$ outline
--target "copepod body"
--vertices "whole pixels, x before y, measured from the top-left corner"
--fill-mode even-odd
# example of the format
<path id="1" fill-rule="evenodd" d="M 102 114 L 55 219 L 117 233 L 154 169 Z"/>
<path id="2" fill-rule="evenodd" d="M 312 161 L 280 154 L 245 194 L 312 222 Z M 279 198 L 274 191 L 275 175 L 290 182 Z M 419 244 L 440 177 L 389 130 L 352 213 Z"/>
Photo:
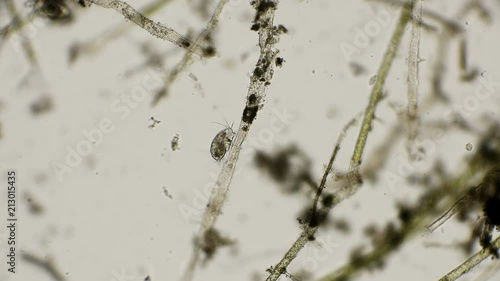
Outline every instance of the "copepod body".
<path id="1" fill-rule="evenodd" d="M 223 158 L 230 147 L 234 136 L 234 131 L 228 126 L 222 130 L 216 135 L 212 141 L 210 148 L 210 151 L 212 158 L 218 162 Z"/>

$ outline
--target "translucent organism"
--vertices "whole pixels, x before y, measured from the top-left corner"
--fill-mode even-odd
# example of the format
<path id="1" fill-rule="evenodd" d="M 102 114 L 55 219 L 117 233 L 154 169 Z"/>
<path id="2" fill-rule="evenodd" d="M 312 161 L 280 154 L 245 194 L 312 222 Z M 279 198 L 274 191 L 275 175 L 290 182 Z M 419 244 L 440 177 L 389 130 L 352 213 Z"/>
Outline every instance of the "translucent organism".
<path id="1" fill-rule="evenodd" d="M 218 133 L 214 138 L 212 141 L 210 148 L 210 152 L 213 159 L 219 162 L 225 155 L 227 151 L 228 151 L 230 147 L 235 133 L 232 129 L 232 127 L 226 126 L 225 127 L 225 128 Z"/>

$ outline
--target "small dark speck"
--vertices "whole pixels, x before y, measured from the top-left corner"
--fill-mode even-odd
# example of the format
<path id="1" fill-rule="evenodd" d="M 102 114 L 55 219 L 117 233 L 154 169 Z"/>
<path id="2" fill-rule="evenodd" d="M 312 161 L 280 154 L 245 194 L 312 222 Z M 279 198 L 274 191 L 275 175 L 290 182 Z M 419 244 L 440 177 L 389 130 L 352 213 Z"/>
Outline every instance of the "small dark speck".
<path id="1" fill-rule="evenodd" d="M 212 57 L 216 54 L 216 50 L 215 47 L 211 46 L 207 46 L 209 47 L 204 48 L 203 52 L 205 57 Z"/>
<path id="2" fill-rule="evenodd" d="M 164 193 L 168 198 L 173 199 L 173 197 L 166 188 L 164 185 L 162 188 Z"/>
<path id="3" fill-rule="evenodd" d="M 157 124 L 161 123 L 161 121 L 157 120 L 153 117 L 149 117 L 151 118 L 149 120 L 153 122 L 153 123 L 148 126 L 150 128 L 154 128 L 156 125 Z"/>
<path id="4" fill-rule="evenodd" d="M 284 26 L 283 25 L 279 25 L 278 27 L 278 31 L 282 33 L 286 34 L 288 33 L 288 29 Z"/>
<path id="5" fill-rule="evenodd" d="M 466 150 L 468 151 L 472 151 L 473 147 L 474 146 L 470 143 L 467 143 L 466 146 Z"/>
<path id="6" fill-rule="evenodd" d="M 32 115 L 39 115 L 48 112 L 53 109 L 53 102 L 51 97 L 47 95 L 42 95 L 42 96 L 33 102 L 30 107 Z"/>
<path id="7" fill-rule="evenodd" d="M 282 67 L 283 63 L 284 62 L 286 61 L 282 58 L 281 57 L 277 57 L 275 63 L 276 61 L 276 66 L 281 67 Z"/>
<path id="8" fill-rule="evenodd" d="M 254 76 L 258 78 L 264 74 L 264 70 L 261 69 L 263 68 L 257 67 L 256 67 L 253 74 L 254 74 Z"/>
<path id="9" fill-rule="evenodd" d="M 367 72 L 366 68 L 362 65 L 358 63 L 354 62 L 351 62 L 349 65 L 349 67 L 354 76 L 357 76 L 365 74 Z"/>
<path id="10" fill-rule="evenodd" d="M 34 200 L 32 195 L 28 193 L 25 195 L 26 203 L 27 201 L 29 207 L 29 211 L 33 214 L 39 214 L 43 213 L 44 210 L 43 207 L 38 201 Z"/>
<path id="11" fill-rule="evenodd" d="M 171 147 L 172 151 L 175 151 L 180 149 L 179 140 L 179 134 L 176 134 L 171 141 Z"/>
<path id="12" fill-rule="evenodd" d="M 248 96 L 248 103 L 249 105 L 253 105 L 257 103 L 257 96 L 254 94 L 250 94 L 252 95 Z"/>

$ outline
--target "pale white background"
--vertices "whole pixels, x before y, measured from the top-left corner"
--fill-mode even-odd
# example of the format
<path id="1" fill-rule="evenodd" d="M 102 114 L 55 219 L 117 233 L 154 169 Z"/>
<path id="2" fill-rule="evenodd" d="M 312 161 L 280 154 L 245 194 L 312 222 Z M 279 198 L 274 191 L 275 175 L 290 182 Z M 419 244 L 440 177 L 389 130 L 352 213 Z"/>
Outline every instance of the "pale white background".
<path id="1" fill-rule="evenodd" d="M 43 75 L 31 69 L 21 50 L 7 41 L 0 51 L 0 89 L 2 137 L 0 141 L 0 165 L 4 182 L 6 168 L 18 171 L 19 224 L 18 241 L 21 249 L 40 256 L 50 256 L 68 280 L 140 281 L 150 274 L 152 280 L 178 280 L 191 252 L 192 239 L 198 228 L 196 218 L 187 221 L 180 212 L 181 206 L 191 206 L 222 168 L 209 155 L 209 143 L 222 126 L 212 123 L 239 122 L 244 103 L 250 74 L 258 57 L 257 34 L 249 30 L 254 12 L 247 1 L 231 1 L 220 19 L 215 38 L 218 56 L 196 62 L 170 86 L 170 95 L 154 108 L 150 106 L 152 93 L 122 120 L 112 109 L 112 102 L 123 94 L 129 95 L 148 73 L 139 67 L 145 58 L 140 51 L 140 44 L 146 42 L 158 52 L 167 52 L 164 59 L 168 72 L 185 53 L 175 45 L 152 37 L 134 25 L 127 35 L 116 40 L 96 55 L 83 58 L 71 66 L 68 62 L 68 49 L 75 41 L 85 41 L 124 21 L 121 14 L 95 6 L 84 10 L 76 8 L 76 22 L 69 26 L 45 25 L 34 29 L 31 38 Z M 250 280 L 255 273 L 263 281 L 266 268 L 278 261 L 301 232 L 295 216 L 308 202 L 303 196 L 289 196 L 281 193 L 275 183 L 260 173 L 250 161 L 255 148 L 270 151 L 281 145 L 296 144 L 313 160 L 313 173 L 318 182 L 337 137 L 343 125 L 366 106 L 371 88 L 368 81 L 377 70 L 399 14 L 393 12 L 389 25 L 382 28 L 360 52 L 348 59 L 341 51 L 342 44 L 354 44 L 355 28 L 363 29 L 384 6 L 363 1 L 282 1 L 274 21 L 290 29 L 277 46 L 286 62 L 283 68 L 277 69 L 264 106 L 249 134 L 249 142 L 239 163 L 240 172 L 234 178 L 224 212 L 216 225 L 223 233 L 239 242 L 234 250 L 222 249 L 208 267 L 197 272 L 195 280 Z M 334 210 L 334 216 L 348 219 L 353 230 L 347 236 L 332 229 L 322 229 L 317 237 L 323 244 L 309 244 L 291 266 L 292 272 L 302 268 L 319 277 L 336 269 L 346 262 L 353 246 L 364 242 L 370 248 L 360 230 L 369 223 L 384 224 L 395 217 L 395 199 L 411 202 L 419 193 L 405 185 L 391 187 L 382 179 L 376 184 L 367 182 L 357 194 Z M 431 236 L 422 232 L 389 258 L 385 270 L 361 274 L 357 280 L 436 280 L 466 258 L 457 250 L 444 247 L 425 248 L 425 243 L 438 242 L 447 244 L 468 238 L 469 232 L 465 226 L 453 221 Z M 494 21 L 488 26 L 474 14 L 463 20 L 469 45 L 469 63 L 500 81 L 499 1 L 484 1 Z M 387 82 L 388 98 L 378 107 L 374 129 L 368 140 L 365 156 L 366 162 L 397 119 L 388 102 L 406 102 L 406 61 L 409 37 L 407 32 Z M 109 118 L 115 127 L 71 173 L 64 174 L 62 182 L 58 180 L 51 166 L 52 161 L 64 162 L 67 146 L 74 148 L 84 137 L 81 131 L 95 129 L 103 118 Z M 207 21 L 192 10 L 196 4 L 178 0 L 171 3 L 152 17 L 183 34 L 200 31 Z M 442 158 L 450 172 L 459 171 L 467 152 L 464 144 L 477 142 L 475 136 L 452 132 L 427 160 L 428 165 L 437 157 Z M 458 80 L 457 40 L 451 42 L 444 87 L 455 103 L 460 103 L 480 86 L 479 80 L 466 85 Z M 421 46 L 421 95 L 428 95 L 431 72 L 436 56 L 437 36 L 423 32 Z M 50 276 L 33 265 L 18 260 L 18 273 L 14 275 L 5 272 L 5 228 L 1 227 L 1 280 L 51 280 Z M 469 120 L 484 130 L 479 118 L 486 113 L 498 120 L 499 88 L 472 113 Z M 283 130 L 266 139 L 261 132 L 269 127 L 274 110 L 292 112 L 294 117 Z M 54 99 L 54 110 L 38 117 L 32 116 L 28 106 L 44 92 Z M 455 1 L 427 1 L 423 6 L 451 19 L 461 6 Z M 359 128 L 350 131 L 335 166 L 346 171 Z M 397 174 L 398 166 L 406 155 L 400 142 L 384 171 Z M 42 215 L 30 215 L 23 196 L 28 193 L 45 208 Z M 355 77 L 348 66 L 351 60 L 363 65 L 368 72 Z M 462 280 L 475 280 L 492 262 L 487 261 Z M 180 135 L 180 151 L 171 151 L 170 142 L 175 133 Z M 421 113 L 430 119 L 441 120 L 442 110 Z M 6 190 L 0 193 L 4 225 Z M 149 129 L 150 116 L 162 122 Z M 136 0 L 127 2 L 136 8 L 147 2 Z M 195 74 L 202 89 L 189 77 L 189 73 Z M 2 26 L 8 17 L 0 11 Z M 139 69 L 133 76 L 126 76 L 127 71 Z M 165 196 L 162 187 L 166 188 L 173 198 Z"/>

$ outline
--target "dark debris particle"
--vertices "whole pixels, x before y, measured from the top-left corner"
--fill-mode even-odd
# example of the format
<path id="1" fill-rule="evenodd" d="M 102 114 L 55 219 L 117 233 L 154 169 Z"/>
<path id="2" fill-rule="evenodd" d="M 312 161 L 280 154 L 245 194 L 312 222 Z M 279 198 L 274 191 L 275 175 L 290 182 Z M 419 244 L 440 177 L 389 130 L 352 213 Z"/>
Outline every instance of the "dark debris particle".
<path id="1" fill-rule="evenodd" d="M 274 156 L 270 156 L 258 150 L 255 156 L 255 161 L 258 166 L 264 168 L 269 172 L 271 177 L 275 180 L 279 182 L 285 181 L 290 171 L 290 163 L 288 157 L 285 153 L 280 153 Z"/>
<path id="2" fill-rule="evenodd" d="M 279 183 L 282 191 L 288 194 L 292 194 L 300 190 L 304 186 L 304 183 L 309 183 L 310 177 L 311 161 L 297 146 L 293 145 L 279 148 L 273 153 L 266 153 L 261 151 L 257 151 L 254 157 L 254 163 L 260 170 L 264 172 L 273 180 Z"/>
<path id="3" fill-rule="evenodd" d="M 30 107 L 31 113 L 34 115 L 40 115 L 48 112 L 52 110 L 54 106 L 53 105 L 53 101 L 51 97 L 47 95 L 42 95 L 42 96 L 33 102 Z"/>
<path id="4" fill-rule="evenodd" d="M 34 200 L 32 195 L 28 193 L 24 195 L 25 199 L 28 204 L 30 213 L 37 215 L 43 213 L 44 209 L 43 207 L 38 201 Z"/>
<path id="5" fill-rule="evenodd" d="M 322 198 L 322 204 L 323 206 L 328 208 L 332 207 L 333 203 L 334 195 L 332 194 L 324 194 Z"/>
<path id="6" fill-rule="evenodd" d="M 311 206 L 308 206 L 302 210 L 299 214 L 298 220 L 300 224 L 308 224 L 308 226 L 313 228 L 318 227 L 322 225 L 326 222 L 328 217 L 328 213 L 326 209 L 321 209 L 314 211 L 312 208 L 312 203 Z"/>
<path id="7" fill-rule="evenodd" d="M 258 110 L 258 106 L 246 106 L 243 113 L 242 120 L 244 122 L 248 124 L 251 124 L 254 120 L 257 114 Z"/>
<path id="8" fill-rule="evenodd" d="M 492 199 L 486 201 L 483 209 L 485 214 L 492 225 L 500 226 L 500 200 L 498 199 Z"/>
<path id="9" fill-rule="evenodd" d="M 252 25 L 250 29 L 253 31 L 258 31 L 260 28 L 260 24 L 256 23 L 252 24 Z"/>
<path id="10" fill-rule="evenodd" d="M 359 247 L 354 249 L 351 251 L 349 260 L 350 259 L 349 263 L 354 267 L 363 267 L 365 264 L 365 257 L 363 253 L 363 248 Z"/>
<path id="11" fill-rule="evenodd" d="M 171 199 L 173 199 L 173 197 L 166 188 L 164 185 L 162 188 L 165 195 L 166 196 Z"/>
<path id="12" fill-rule="evenodd" d="M 265 12 L 270 9 L 275 8 L 276 8 L 276 2 L 272 0 L 264 0 L 260 1 L 258 8 L 257 6 L 257 11 L 260 12 Z"/>
<path id="13" fill-rule="evenodd" d="M 158 120 L 157 121 L 154 117 L 150 117 L 149 121 L 153 122 L 149 125 L 148 124 L 148 128 L 155 128 L 156 125 L 162 122 Z"/>
<path id="14" fill-rule="evenodd" d="M 74 63 L 78 57 L 81 51 L 81 48 L 79 44 L 77 43 L 73 43 L 69 48 L 69 52 L 68 59 L 70 64 Z"/>
<path id="15" fill-rule="evenodd" d="M 368 72 L 364 66 L 356 62 L 350 62 L 349 65 L 349 67 L 351 71 L 354 76 L 359 76 L 367 73 Z"/>
<path id="16" fill-rule="evenodd" d="M 189 40 L 185 39 L 186 40 L 182 40 L 181 45 L 184 47 L 189 48 L 191 46 L 191 42 Z"/>
<path id="17" fill-rule="evenodd" d="M 287 34 L 288 33 L 288 29 L 284 26 L 280 24 L 281 25 L 278 25 L 277 29 L 279 33 Z"/>
<path id="18" fill-rule="evenodd" d="M 260 67 L 256 67 L 254 70 L 253 74 L 255 78 L 259 78 L 265 73 L 263 69 Z"/>
<path id="19" fill-rule="evenodd" d="M 218 231 L 212 228 L 209 229 L 209 230 L 205 232 L 201 246 L 202 251 L 205 253 L 206 259 L 211 259 L 214 255 L 216 252 L 218 248 L 225 246 L 233 245 L 235 243 L 234 241 L 224 237 L 220 235 Z"/>
<path id="20" fill-rule="evenodd" d="M 248 99 L 248 103 L 246 104 L 253 105 L 257 105 L 257 96 L 255 94 L 251 94 L 250 96 L 249 94 L 247 101 Z"/>
<path id="21" fill-rule="evenodd" d="M 215 47 L 211 46 L 209 46 L 203 49 L 203 55 L 206 57 L 211 57 L 215 56 L 216 52 L 216 51 Z"/>
<path id="22" fill-rule="evenodd" d="M 250 2 L 252 6 L 254 6 L 257 12 L 254 19 L 254 22 L 258 22 L 263 15 L 270 9 L 275 9 L 276 7 L 277 6 L 275 1 L 269 0 L 255 0 L 257 1 L 252 1 Z"/>
<path id="23" fill-rule="evenodd" d="M 413 217 L 413 213 L 411 208 L 407 206 L 401 205 L 399 205 L 398 208 L 399 212 L 398 213 L 398 217 L 400 221 L 404 224 L 408 224 Z"/>
<path id="24" fill-rule="evenodd" d="M 500 139 L 492 133 L 493 134 L 489 134 L 483 138 L 480 142 L 478 149 L 478 156 L 483 160 L 486 162 L 492 163 L 496 163 L 500 162 Z"/>
<path id="25" fill-rule="evenodd" d="M 383 241 L 384 239 L 387 244 L 387 242 L 391 244 L 394 248 L 400 246 L 403 241 L 403 234 L 391 223 L 390 223 L 386 225 L 386 227 L 383 232 L 384 236 Z"/>
<path id="26" fill-rule="evenodd" d="M 171 141 L 171 147 L 172 151 L 175 151 L 180 149 L 179 140 L 179 134 L 175 134 Z"/>
<path id="27" fill-rule="evenodd" d="M 345 234 L 349 233 L 351 230 L 350 226 L 347 220 L 346 219 L 338 218 L 334 220 L 333 219 L 333 224 L 334 228 L 341 232 Z"/>
<path id="28" fill-rule="evenodd" d="M 488 223 L 496 226 L 500 226 L 500 166 L 498 166 L 490 170 L 485 176 L 481 184 L 481 190 L 478 195 L 479 199 L 483 201 L 483 210 L 484 214 L 487 218 Z"/>
<path id="29" fill-rule="evenodd" d="M 277 67 L 282 67 L 284 62 L 286 61 L 282 58 L 281 57 L 277 57 L 275 61 Z"/>
<path id="30" fill-rule="evenodd" d="M 327 221 L 328 215 L 328 214 L 326 211 L 322 210 L 317 210 L 316 212 L 312 212 L 312 210 L 311 209 L 309 217 L 310 217 L 308 225 L 309 224 L 310 227 L 317 227 L 323 224 Z"/>

